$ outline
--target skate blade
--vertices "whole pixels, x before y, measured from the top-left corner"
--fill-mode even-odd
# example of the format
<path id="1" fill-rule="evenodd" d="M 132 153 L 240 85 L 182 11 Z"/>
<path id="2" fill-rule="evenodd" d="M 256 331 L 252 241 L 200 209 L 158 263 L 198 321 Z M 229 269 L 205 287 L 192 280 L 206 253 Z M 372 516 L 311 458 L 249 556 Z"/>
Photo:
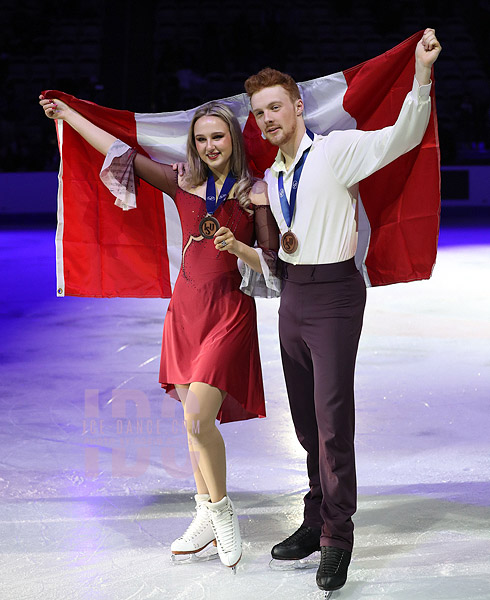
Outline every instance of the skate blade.
<path id="1" fill-rule="evenodd" d="M 237 562 L 233 565 L 229 567 L 232 574 L 235 575 L 236 575 L 237 571 L 237 567 L 242 558 L 242 554 L 241 553 L 240 557 Z"/>
<path id="2" fill-rule="evenodd" d="M 217 559 L 219 556 L 216 548 L 214 545 L 210 545 L 201 551 L 197 553 L 187 554 L 171 554 L 171 562 L 175 565 L 187 564 L 192 563 L 204 562 Z"/>
<path id="3" fill-rule="evenodd" d="M 280 560 L 272 558 L 269 563 L 269 567 L 273 570 L 280 571 L 299 570 L 306 569 L 317 569 L 319 565 L 319 556 L 315 553 L 305 558 L 297 560 Z"/>

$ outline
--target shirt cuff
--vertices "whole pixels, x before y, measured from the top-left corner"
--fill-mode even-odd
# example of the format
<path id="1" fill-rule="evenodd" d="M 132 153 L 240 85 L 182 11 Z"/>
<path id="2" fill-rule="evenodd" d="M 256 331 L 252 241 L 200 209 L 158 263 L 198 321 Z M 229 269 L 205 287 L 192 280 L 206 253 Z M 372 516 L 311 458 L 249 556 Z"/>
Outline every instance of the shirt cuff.
<path id="1" fill-rule="evenodd" d="M 421 85 L 419 83 L 414 75 L 414 79 L 412 89 L 412 94 L 414 98 L 422 101 L 426 101 L 430 98 L 430 94 L 432 83 L 432 81 L 429 82 L 429 84 Z"/>

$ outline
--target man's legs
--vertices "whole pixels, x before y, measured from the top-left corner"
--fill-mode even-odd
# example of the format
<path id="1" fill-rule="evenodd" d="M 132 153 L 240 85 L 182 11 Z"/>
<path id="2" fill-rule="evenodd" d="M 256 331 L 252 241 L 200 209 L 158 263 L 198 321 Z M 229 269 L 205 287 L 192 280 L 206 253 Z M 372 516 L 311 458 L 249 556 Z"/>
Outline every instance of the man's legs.
<path id="1" fill-rule="evenodd" d="M 310 350 L 302 337 L 301 319 L 302 303 L 301 305 L 302 285 L 285 282 L 282 291 L 279 315 L 279 329 L 281 356 L 291 413 L 297 437 L 299 441 L 307 453 L 307 466 L 310 491 L 304 496 L 304 517 L 303 526 L 320 529 L 323 522 L 320 512 L 322 497 L 319 469 L 319 457 L 318 430 L 315 410 L 313 366 Z"/>
<path id="2" fill-rule="evenodd" d="M 302 338 L 301 325 L 301 285 L 284 283 L 281 298 L 281 305 L 279 313 L 279 329 L 282 361 L 292 416 L 298 439 L 307 452 L 307 462 L 310 490 L 304 498 L 304 521 L 300 528 L 286 539 L 273 547 L 271 552 L 274 559 L 285 560 L 301 559 L 320 549 L 320 537 L 322 522 L 320 511 L 322 499 L 318 460 L 319 454 L 317 426 L 315 413 L 313 367 L 310 350 Z"/>
<path id="3" fill-rule="evenodd" d="M 356 508 L 356 486 L 354 448 L 354 404 L 353 391 L 354 369 L 364 310 L 366 291 L 362 278 L 355 268 L 353 261 L 331 265 L 287 267 L 287 277 L 284 282 L 279 313 L 279 328 L 283 365 L 292 415 L 298 439 L 308 453 L 307 460 L 310 491 L 305 497 L 305 512 L 304 525 L 311 527 L 322 527 L 322 545 L 335 547 L 351 551 L 353 542 L 352 516 Z"/>
<path id="4" fill-rule="evenodd" d="M 322 526 L 321 545 L 340 548 L 351 551 L 353 543 L 353 529 L 352 516 L 356 509 L 357 497 L 354 446 L 354 370 L 359 339 L 361 331 L 365 300 L 365 286 L 360 275 L 357 273 L 339 281 L 315 283 L 309 286 L 304 323 L 304 337 L 311 351 L 313 365 L 315 406 L 318 429 L 319 469 L 322 494 L 321 510 Z"/>

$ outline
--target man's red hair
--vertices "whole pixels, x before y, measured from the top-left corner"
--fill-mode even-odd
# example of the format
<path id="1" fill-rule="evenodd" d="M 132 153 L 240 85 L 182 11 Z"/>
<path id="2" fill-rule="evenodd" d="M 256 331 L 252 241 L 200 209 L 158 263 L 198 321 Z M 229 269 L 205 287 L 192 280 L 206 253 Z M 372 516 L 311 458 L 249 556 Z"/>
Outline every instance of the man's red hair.
<path id="1" fill-rule="evenodd" d="M 262 90 L 262 89 L 278 85 L 282 86 L 286 91 L 290 97 L 293 103 L 297 100 L 301 98 L 300 92 L 298 86 L 294 80 L 290 75 L 268 67 L 263 69 L 256 74 L 249 77 L 244 84 L 247 95 L 251 98 L 253 94 Z"/>

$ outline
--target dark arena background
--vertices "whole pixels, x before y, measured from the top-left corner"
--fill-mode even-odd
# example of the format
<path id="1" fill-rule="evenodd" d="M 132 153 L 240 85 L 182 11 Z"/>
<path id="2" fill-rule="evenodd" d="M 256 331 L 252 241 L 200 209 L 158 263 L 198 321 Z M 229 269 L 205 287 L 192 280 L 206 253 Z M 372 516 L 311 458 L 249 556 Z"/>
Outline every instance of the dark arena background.
<path id="1" fill-rule="evenodd" d="M 356 543 L 347 583 L 333 600 L 487 600 L 490 596 L 490 267 L 490 2 L 441 0 L 382 2 L 354 1 L 265 2 L 131 1 L 42 2 L 2 0 L 0 7 L 0 223 L 1 304 L 0 399 L 0 600 L 286 599 L 323 598 L 314 581 L 318 555 L 295 570 L 274 571 L 269 568 L 270 548 L 300 525 L 306 480 L 305 455 L 294 434 L 281 366 L 277 328 L 278 300 L 257 300 L 258 325 L 268 418 L 223 425 L 221 430 L 227 447 L 229 492 L 237 508 L 245 552 L 234 577 L 217 559 L 173 565 L 169 545 L 189 524 L 194 487 L 180 405 L 160 390 L 158 375 L 162 326 L 168 299 L 56 297 L 55 230 L 59 155 L 54 123 L 45 118 L 37 98 L 43 89 L 57 89 L 108 107 L 146 113 L 191 109 L 205 102 L 242 93 L 245 77 L 268 65 L 287 72 L 300 82 L 341 71 L 381 54 L 426 27 L 434 27 L 443 49 L 434 69 L 441 161 L 441 223 L 437 261 L 430 280 L 370 288 L 356 370 L 356 435 L 359 503 L 355 521 Z M 125 415 L 115 414 L 113 402 L 117 389 L 142 397 L 147 411 L 142 419 L 130 401 Z"/>

